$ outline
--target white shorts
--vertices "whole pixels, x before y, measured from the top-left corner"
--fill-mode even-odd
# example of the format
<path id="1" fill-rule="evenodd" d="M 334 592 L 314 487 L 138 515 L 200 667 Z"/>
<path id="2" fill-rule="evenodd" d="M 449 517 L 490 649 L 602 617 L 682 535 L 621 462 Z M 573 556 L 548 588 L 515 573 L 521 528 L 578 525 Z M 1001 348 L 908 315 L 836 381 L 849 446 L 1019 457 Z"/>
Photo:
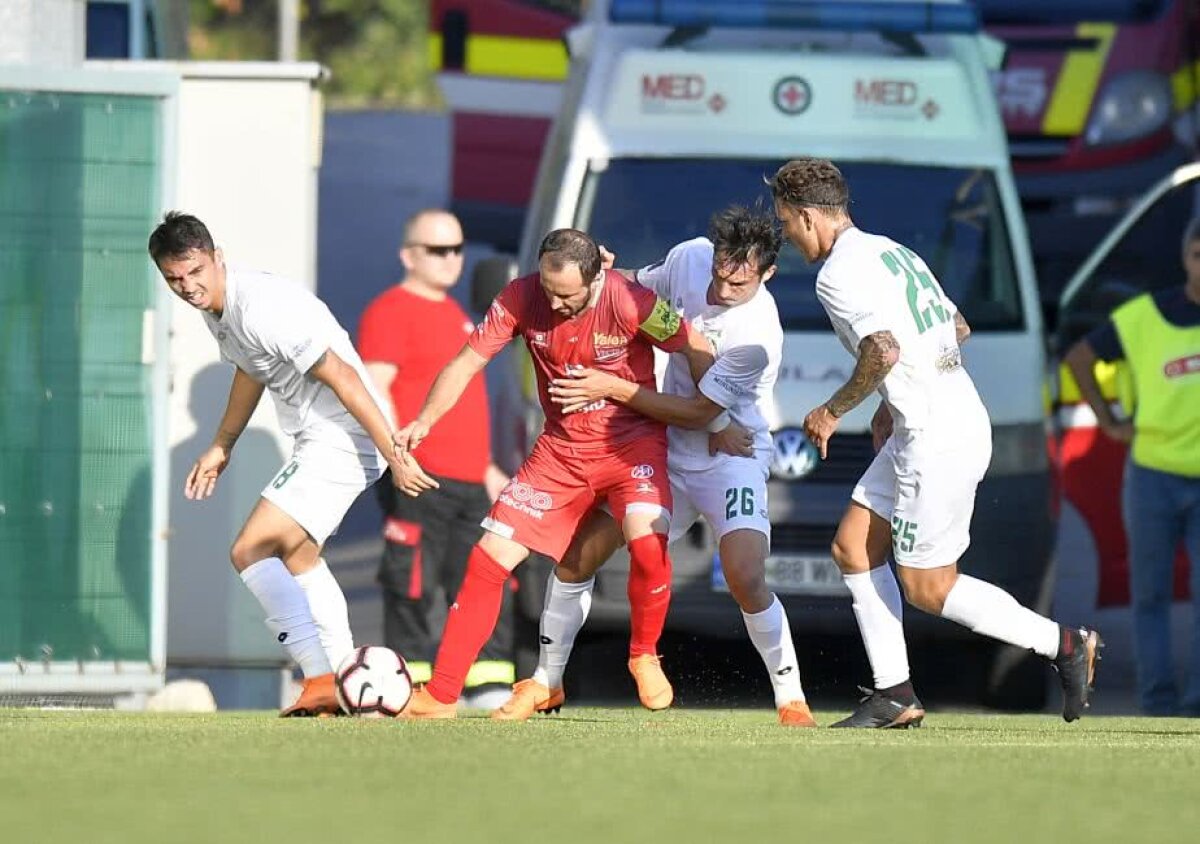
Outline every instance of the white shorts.
<path id="1" fill-rule="evenodd" d="M 851 498 L 891 523 L 893 555 L 897 564 L 917 568 L 934 568 L 957 563 L 970 544 L 970 523 L 973 512 L 976 488 L 991 459 L 990 430 L 987 437 L 971 445 L 943 450 L 910 440 L 903 446 L 898 445 L 895 436 L 889 438 L 854 488 Z"/>
<path id="2" fill-rule="evenodd" d="M 382 475 L 386 466 L 376 450 L 354 454 L 311 442 L 297 444 L 290 458 L 262 491 L 261 496 L 276 505 L 308 532 L 318 545 L 322 545 L 336 530 L 344 516 L 359 494 L 368 488 Z"/>
<path id="3" fill-rule="evenodd" d="M 741 529 L 751 529 L 762 533 L 769 541 L 771 534 L 767 496 L 768 464 L 751 458 L 730 458 L 719 461 L 715 467 L 702 470 L 670 468 L 668 473 L 672 488 L 673 506 L 669 543 L 682 537 L 701 515 L 707 521 L 717 541 L 730 532 Z"/>

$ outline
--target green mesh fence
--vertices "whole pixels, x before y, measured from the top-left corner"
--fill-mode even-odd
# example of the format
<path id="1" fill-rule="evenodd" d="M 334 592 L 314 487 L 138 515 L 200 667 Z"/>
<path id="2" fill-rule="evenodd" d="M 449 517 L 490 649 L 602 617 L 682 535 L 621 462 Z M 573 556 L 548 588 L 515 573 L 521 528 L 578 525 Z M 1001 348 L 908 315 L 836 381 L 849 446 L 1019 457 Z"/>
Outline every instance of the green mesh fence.
<path id="1" fill-rule="evenodd" d="M 0 660 L 147 660 L 150 652 L 151 543 L 152 367 L 143 363 L 143 330 L 148 330 L 157 292 L 144 249 L 160 203 L 161 102 L 154 97 L 0 91 Z"/>

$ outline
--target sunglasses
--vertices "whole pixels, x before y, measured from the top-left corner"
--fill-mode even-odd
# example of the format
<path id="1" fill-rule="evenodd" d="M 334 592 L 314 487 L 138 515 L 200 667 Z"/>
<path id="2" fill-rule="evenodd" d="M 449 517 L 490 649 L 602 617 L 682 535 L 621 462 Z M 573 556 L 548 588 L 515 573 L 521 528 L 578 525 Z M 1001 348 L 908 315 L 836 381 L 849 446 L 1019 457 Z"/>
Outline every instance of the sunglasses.
<path id="1" fill-rule="evenodd" d="M 444 258 L 453 255 L 459 255 L 463 253 L 464 243 L 444 245 L 420 244 L 409 244 L 410 247 L 418 247 L 423 249 L 431 255 Z"/>

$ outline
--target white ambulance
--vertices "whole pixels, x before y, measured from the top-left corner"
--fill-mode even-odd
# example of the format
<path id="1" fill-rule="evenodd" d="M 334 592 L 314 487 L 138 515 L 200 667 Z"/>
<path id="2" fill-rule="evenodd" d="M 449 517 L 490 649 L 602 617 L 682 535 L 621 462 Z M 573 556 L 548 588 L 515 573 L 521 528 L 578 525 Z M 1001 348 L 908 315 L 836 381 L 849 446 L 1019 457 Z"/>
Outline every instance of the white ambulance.
<path id="1" fill-rule="evenodd" d="M 974 9 L 958 2 L 805 2 L 801 0 L 594 0 L 583 23 L 568 35 L 572 72 L 544 154 L 518 257 L 523 272 L 536 267 L 536 249 L 545 232 L 564 225 L 586 230 L 616 253 L 620 267 L 641 267 L 662 257 L 673 244 L 705 233 L 710 214 L 733 202 L 770 201 L 763 179 L 790 157 L 825 156 L 839 165 L 851 186 L 851 213 L 860 228 L 892 237 L 922 255 L 974 328 L 964 356 L 994 423 L 994 457 L 978 495 L 971 546 L 961 567 L 1009 590 L 1021 603 L 1044 610 L 1051 594 L 1052 496 L 1041 390 L 1045 364 L 1041 319 L 1027 238 Z M 768 583 L 785 601 L 795 633 L 855 631 L 848 595 L 829 553 L 834 531 L 856 480 L 874 456 L 868 427 L 874 401 L 846 416 L 823 462 L 801 432 L 803 417 L 847 380 L 854 363 L 836 339 L 813 290 L 817 270 L 786 244 L 769 287 L 777 302 L 787 337 L 776 392 L 775 459 L 768 500 L 773 532 Z M 744 637 L 743 622 L 721 579 L 711 537 L 702 525 L 673 548 L 676 581 L 667 629 L 731 637 Z M 984 691 L 996 703 L 1036 705 L 1043 691 L 1041 668 L 1002 653 Z M 599 574 L 589 627 L 625 629 L 627 561 L 619 557 Z M 907 625 L 916 652 L 922 632 L 952 636 L 958 628 L 911 610 Z M 535 614 L 542 601 L 530 593 L 522 605 Z"/>

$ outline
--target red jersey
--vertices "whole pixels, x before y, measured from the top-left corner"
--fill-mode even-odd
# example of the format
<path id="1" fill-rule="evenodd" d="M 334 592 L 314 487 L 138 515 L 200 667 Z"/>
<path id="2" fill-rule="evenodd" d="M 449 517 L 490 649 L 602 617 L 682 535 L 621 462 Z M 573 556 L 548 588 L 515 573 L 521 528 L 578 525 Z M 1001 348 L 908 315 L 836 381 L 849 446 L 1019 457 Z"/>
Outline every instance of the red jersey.
<path id="1" fill-rule="evenodd" d="M 687 346 L 687 327 L 675 311 L 649 290 L 613 271 L 608 271 L 597 302 L 570 319 L 553 312 L 536 273 L 511 281 L 497 297 L 468 341 L 472 349 L 489 359 L 517 334 L 523 336 L 534 363 L 541 405 L 545 416 L 544 434 L 567 441 L 575 448 L 598 448 L 622 443 L 649 434 L 660 436 L 666 432 L 662 425 L 620 404 L 601 399 L 581 411 L 565 414 L 550 400 L 548 389 L 551 379 L 566 377 L 569 369 L 587 367 L 606 372 L 656 390 L 652 345 L 673 353 Z"/>
<path id="2" fill-rule="evenodd" d="M 358 350 L 365 363 L 378 362 L 396 365 L 397 373 L 391 384 L 390 396 L 401 427 L 416 417 L 436 377 L 461 349 L 474 326 L 459 304 L 450 298 L 438 301 L 427 299 L 395 285 L 374 299 L 361 316 L 358 335 Z M 481 374 L 471 380 L 459 401 L 448 411 L 414 453 L 423 468 L 431 474 L 469 483 L 482 483 L 490 457 L 490 429 L 486 384 Z"/>

